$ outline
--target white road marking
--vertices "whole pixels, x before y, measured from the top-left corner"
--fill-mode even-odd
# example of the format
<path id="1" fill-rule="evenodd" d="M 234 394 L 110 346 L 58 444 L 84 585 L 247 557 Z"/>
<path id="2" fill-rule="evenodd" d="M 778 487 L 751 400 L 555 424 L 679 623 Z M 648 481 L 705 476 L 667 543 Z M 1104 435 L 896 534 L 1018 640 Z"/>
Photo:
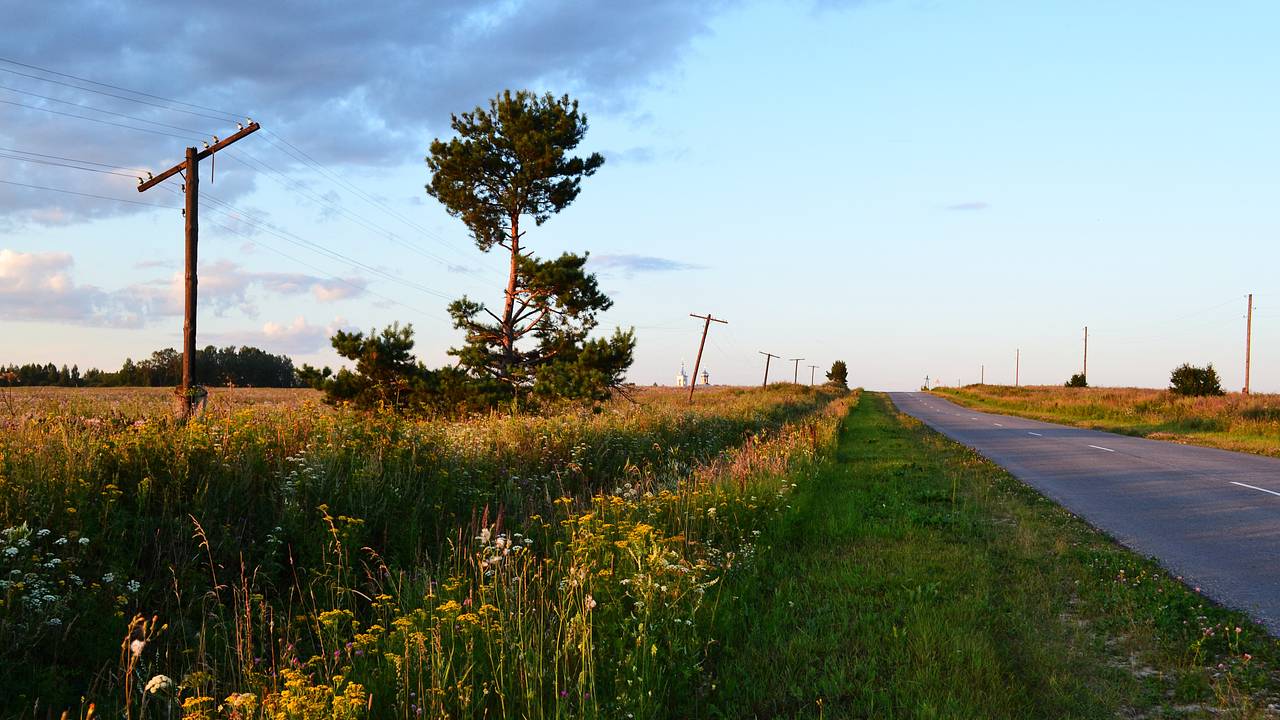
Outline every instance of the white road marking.
<path id="1" fill-rule="evenodd" d="M 1115 450 L 1099 446 L 1093 445 L 1088 445 L 1088 447 L 1109 452 L 1115 452 Z"/>
<path id="2" fill-rule="evenodd" d="M 1278 496 L 1280 496 L 1280 492 L 1278 492 L 1258 487 L 1234 481 L 1230 481 L 1230 485 L 1231 484 L 1267 493 Z"/>
<path id="3" fill-rule="evenodd" d="M 1034 436 L 1039 437 L 1043 437 L 1043 435 L 1039 433 L 1033 432 L 1028 431 L 1028 434 Z"/>
<path id="4" fill-rule="evenodd" d="M 997 427 L 1004 427 L 1002 424 L 998 423 L 992 423 Z"/>
<path id="5" fill-rule="evenodd" d="M 970 419 L 973 420 L 979 420 L 979 418 L 978 417 L 970 416 Z"/>

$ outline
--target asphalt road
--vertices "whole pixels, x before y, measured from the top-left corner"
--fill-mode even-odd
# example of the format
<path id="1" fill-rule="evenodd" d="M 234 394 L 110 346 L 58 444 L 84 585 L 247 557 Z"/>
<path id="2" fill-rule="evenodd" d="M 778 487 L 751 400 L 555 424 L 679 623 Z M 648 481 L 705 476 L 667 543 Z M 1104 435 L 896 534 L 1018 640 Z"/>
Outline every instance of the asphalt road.
<path id="1" fill-rule="evenodd" d="M 889 393 L 898 408 L 954 440 L 973 449 L 1131 549 L 1154 558 L 1187 583 L 1219 603 L 1245 611 L 1280 636 L 1280 459 L 1119 435 L 970 410 L 928 393 Z"/>

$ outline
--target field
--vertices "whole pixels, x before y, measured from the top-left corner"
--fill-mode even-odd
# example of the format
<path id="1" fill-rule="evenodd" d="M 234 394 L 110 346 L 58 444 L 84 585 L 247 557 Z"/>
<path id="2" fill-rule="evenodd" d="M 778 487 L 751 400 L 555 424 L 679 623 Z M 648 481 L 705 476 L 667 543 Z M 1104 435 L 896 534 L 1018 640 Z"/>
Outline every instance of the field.
<path id="1" fill-rule="evenodd" d="M 1165 390 L 1130 388 L 1069 388 L 1053 386 L 1016 387 L 989 385 L 971 385 L 961 388 L 938 388 L 933 392 L 973 408 L 1125 434 L 1280 457 L 1280 395 L 1232 393 L 1216 397 L 1182 397 Z"/>
<path id="2" fill-rule="evenodd" d="M 785 510 L 795 488 L 811 476 L 856 394 L 779 385 L 765 390 L 718 389 L 702 393 L 691 409 L 681 393 L 649 389 L 594 410 L 571 410 L 545 417 L 491 417 L 447 424 L 335 410 L 298 391 L 214 391 L 210 412 L 183 427 L 168 419 L 168 391 L 5 391 L 0 403 L 0 715 L 34 718 L 99 715 L 137 717 L 654 717 L 691 714 L 714 692 L 715 678 L 706 665 L 722 590 L 752 559 L 760 529 Z"/>

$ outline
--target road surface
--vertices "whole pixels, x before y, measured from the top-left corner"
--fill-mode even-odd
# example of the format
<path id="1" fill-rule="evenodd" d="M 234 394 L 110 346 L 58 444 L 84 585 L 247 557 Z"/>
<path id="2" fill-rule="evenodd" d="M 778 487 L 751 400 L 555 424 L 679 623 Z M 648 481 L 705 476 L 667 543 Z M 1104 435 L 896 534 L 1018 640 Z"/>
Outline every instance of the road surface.
<path id="1" fill-rule="evenodd" d="M 1280 636 L 1280 459 L 1138 438 L 971 410 L 928 393 L 889 393 L 898 408 L 954 440 L 969 447 L 1130 548 L 1153 558 L 1189 584 L 1222 604 L 1248 612 L 1275 634 Z"/>

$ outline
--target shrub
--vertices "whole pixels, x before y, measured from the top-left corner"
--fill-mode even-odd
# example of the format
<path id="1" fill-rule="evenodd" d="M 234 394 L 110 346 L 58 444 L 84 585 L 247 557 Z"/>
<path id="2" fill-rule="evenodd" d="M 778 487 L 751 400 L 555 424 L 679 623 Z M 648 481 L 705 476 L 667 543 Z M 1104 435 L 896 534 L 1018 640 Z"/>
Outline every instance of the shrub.
<path id="1" fill-rule="evenodd" d="M 1077 373 L 1072 375 L 1070 379 L 1065 383 L 1065 387 L 1081 388 L 1088 387 L 1086 376 L 1082 373 Z"/>
<path id="2" fill-rule="evenodd" d="M 1202 368 L 1185 363 L 1172 371 L 1170 391 L 1180 395 L 1193 396 L 1223 395 L 1219 377 L 1211 363 Z"/>

